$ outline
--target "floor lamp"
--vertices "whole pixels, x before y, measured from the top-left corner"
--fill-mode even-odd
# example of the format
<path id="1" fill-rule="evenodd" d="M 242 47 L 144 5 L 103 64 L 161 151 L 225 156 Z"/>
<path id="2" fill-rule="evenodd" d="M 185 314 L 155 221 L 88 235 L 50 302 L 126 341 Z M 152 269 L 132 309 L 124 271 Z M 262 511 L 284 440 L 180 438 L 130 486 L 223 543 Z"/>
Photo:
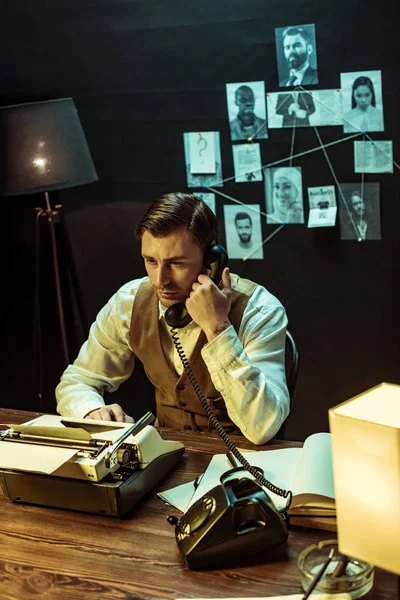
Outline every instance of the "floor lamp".
<path id="1" fill-rule="evenodd" d="M 93 182 L 98 179 L 88 146 L 74 102 L 70 97 L 53 100 L 0 107 L 1 151 L 3 162 L 2 168 L 3 176 L 0 182 L 0 193 L 7 196 L 16 195 L 41 194 L 44 207 L 36 209 L 35 250 L 35 286 L 34 323 L 35 335 L 34 346 L 35 358 L 41 373 L 42 367 L 39 285 L 40 262 L 39 257 L 39 224 L 45 223 L 49 235 L 62 349 L 65 367 L 70 361 L 63 297 L 60 275 L 59 233 L 62 237 L 63 246 L 66 250 L 64 257 L 69 284 L 76 300 L 82 326 L 87 335 L 87 321 L 62 209 L 62 205 L 51 206 L 50 192 Z M 42 391 L 40 382 L 39 387 L 39 399 Z"/>

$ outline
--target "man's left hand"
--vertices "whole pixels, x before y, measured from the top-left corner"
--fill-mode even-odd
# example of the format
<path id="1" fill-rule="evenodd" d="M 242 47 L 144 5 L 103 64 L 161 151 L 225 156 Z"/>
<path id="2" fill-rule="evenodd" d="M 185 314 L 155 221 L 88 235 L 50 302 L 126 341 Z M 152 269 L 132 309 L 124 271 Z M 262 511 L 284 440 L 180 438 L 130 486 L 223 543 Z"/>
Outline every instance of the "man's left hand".
<path id="1" fill-rule="evenodd" d="M 230 280 L 229 268 L 227 266 L 222 273 L 222 287 L 220 290 L 215 283 L 206 275 L 201 274 L 196 282 L 193 283 L 192 290 L 186 301 L 186 307 L 191 317 L 200 327 L 204 331 L 209 342 L 230 326 L 228 316 L 231 305 L 232 290 Z"/>

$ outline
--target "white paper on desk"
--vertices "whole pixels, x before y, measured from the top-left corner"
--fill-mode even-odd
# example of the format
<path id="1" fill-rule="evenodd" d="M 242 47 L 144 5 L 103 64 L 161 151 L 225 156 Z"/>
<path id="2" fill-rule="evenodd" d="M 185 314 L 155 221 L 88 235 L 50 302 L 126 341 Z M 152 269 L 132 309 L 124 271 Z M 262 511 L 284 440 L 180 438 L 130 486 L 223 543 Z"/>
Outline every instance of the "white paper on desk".
<path id="1" fill-rule="evenodd" d="M 302 600 L 304 594 L 294 594 L 290 595 L 267 597 L 245 597 L 225 598 L 223 599 L 215 597 L 216 598 L 196 598 L 196 600 Z M 351 596 L 348 593 L 330 594 L 314 592 L 309 596 L 313 598 L 315 597 L 319 600 L 351 600 Z M 179 598 L 174 600 L 180 600 Z"/>
<path id="2" fill-rule="evenodd" d="M 298 460 L 302 451 L 302 448 L 286 448 L 285 449 L 251 452 L 244 452 L 243 456 L 249 461 L 252 466 L 257 466 L 263 469 L 265 477 L 275 485 L 283 489 L 292 481 Z M 217 454 L 212 458 L 207 469 L 198 486 L 187 508 L 188 508 L 211 489 L 220 484 L 220 478 L 222 474 L 232 468 L 225 454 Z M 271 492 L 268 492 L 278 510 L 284 508 L 287 500 Z M 242 471 L 247 477 L 253 478 L 249 472 Z M 273 463 L 273 472 L 269 469 Z M 237 472 L 232 477 L 238 477 Z"/>
<path id="3" fill-rule="evenodd" d="M 158 493 L 157 496 L 168 504 L 181 511 L 185 512 L 195 492 L 195 483 L 196 479 L 191 481 Z"/>
<path id="4" fill-rule="evenodd" d="M 16 443 L 3 441 L 0 444 L 0 467 L 8 469 L 50 474 L 52 473 L 77 454 L 77 449 L 54 447 L 48 447 L 37 444 Z"/>
<path id="5" fill-rule="evenodd" d="M 316 494 L 330 498 L 334 498 L 331 450 L 331 436 L 326 431 L 311 435 L 306 439 L 302 448 L 288 448 L 250 452 L 244 452 L 243 455 L 251 465 L 260 467 L 264 472 L 265 478 L 281 489 L 291 490 L 298 504 L 304 506 L 314 506 L 307 498 L 310 494 Z M 220 484 L 220 476 L 231 468 L 231 467 L 225 454 L 218 454 L 213 457 L 198 486 L 188 508 L 211 489 Z M 286 506 L 286 499 L 268 490 L 268 494 L 279 511 Z M 253 478 L 250 473 L 243 471 L 243 476 Z M 232 477 L 238 477 L 237 473 Z"/>

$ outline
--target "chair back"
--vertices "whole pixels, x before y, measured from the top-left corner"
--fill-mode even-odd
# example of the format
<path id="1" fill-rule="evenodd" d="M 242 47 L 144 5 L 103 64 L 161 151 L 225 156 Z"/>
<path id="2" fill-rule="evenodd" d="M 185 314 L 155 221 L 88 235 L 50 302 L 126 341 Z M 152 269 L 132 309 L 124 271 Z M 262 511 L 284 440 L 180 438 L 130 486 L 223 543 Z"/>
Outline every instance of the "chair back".
<path id="1" fill-rule="evenodd" d="M 292 400 L 294 393 L 297 381 L 299 362 L 299 353 L 298 348 L 293 336 L 289 330 L 286 330 L 286 348 L 285 357 L 286 373 L 286 377 L 290 400 Z"/>
<path id="2" fill-rule="evenodd" d="M 286 378 L 290 401 L 292 403 L 297 381 L 299 362 L 299 353 L 297 345 L 291 332 L 287 328 L 286 332 L 285 353 L 285 362 Z M 277 439 L 285 439 L 285 434 L 286 420 L 281 426 L 275 437 Z"/>

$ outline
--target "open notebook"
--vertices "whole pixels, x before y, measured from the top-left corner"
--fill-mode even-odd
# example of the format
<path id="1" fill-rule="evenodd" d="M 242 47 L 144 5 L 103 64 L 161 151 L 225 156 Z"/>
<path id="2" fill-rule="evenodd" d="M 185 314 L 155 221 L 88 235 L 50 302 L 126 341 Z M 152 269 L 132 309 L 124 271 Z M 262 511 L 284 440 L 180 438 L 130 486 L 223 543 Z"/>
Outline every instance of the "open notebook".
<path id="1" fill-rule="evenodd" d="M 331 437 L 330 433 L 319 433 L 308 436 L 302 448 L 291 448 L 246 452 L 242 453 L 251 465 L 261 467 L 266 478 L 275 485 L 281 488 L 292 491 L 293 499 L 289 512 L 291 524 L 324 529 L 332 531 L 336 531 L 336 517 L 332 466 Z M 158 494 L 163 500 L 184 512 L 195 502 L 211 489 L 219 484 L 221 475 L 232 467 L 229 462 L 226 454 L 217 454 L 212 459 L 204 474 L 198 478 L 197 482 L 190 482 L 165 491 Z M 266 490 L 279 510 L 286 506 L 286 499 Z M 252 478 L 251 474 L 243 471 L 244 475 Z"/>

